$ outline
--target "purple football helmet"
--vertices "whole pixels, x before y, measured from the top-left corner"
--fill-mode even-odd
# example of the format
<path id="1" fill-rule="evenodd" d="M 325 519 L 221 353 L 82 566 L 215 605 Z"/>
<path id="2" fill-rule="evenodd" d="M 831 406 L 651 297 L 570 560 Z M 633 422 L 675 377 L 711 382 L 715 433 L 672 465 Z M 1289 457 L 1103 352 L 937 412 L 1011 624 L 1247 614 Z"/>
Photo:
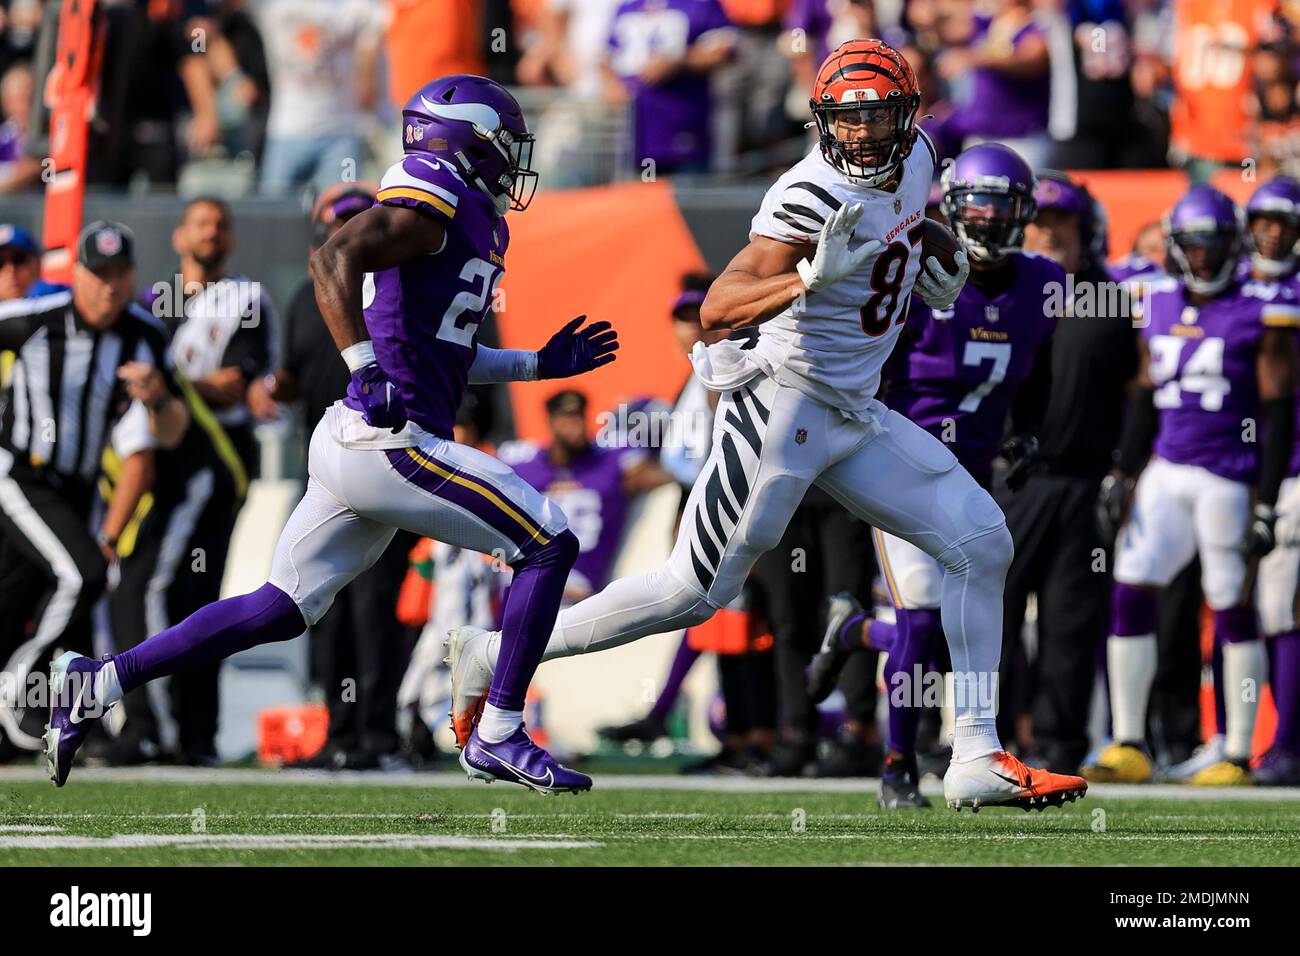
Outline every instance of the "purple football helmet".
<path id="1" fill-rule="evenodd" d="M 1037 172 L 1037 186 L 1035 191 L 1036 215 L 1046 210 L 1054 210 L 1076 218 L 1084 261 L 1091 263 L 1103 263 L 1107 257 L 1108 251 L 1107 233 L 1108 225 L 1104 210 L 1085 186 L 1073 180 L 1062 171 L 1044 169 Z"/>
<path id="2" fill-rule="evenodd" d="M 944 170 L 941 181 L 943 188 L 943 210 L 954 230 L 973 259 L 988 262 L 996 261 L 1021 248 L 1025 227 L 1034 217 L 1036 180 L 1030 167 L 1015 151 L 1001 144 L 986 143 L 974 146 L 964 151 Z"/>
<path id="3" fill-rule="evenodd" d="M 1203 295 L 1215 295 L 1227 288 L 1232 281 L 1243 250 L 1244 217 L 1240 208 L 1228 196 L 1206 184 L 1198 184 L 1190 188 L 1165 217 L 1164 230 L 1172 273 L 1180 276 L 1191 291 Z"/>
<path id="4" fill-rule="evenodd" d="M 534 136 L 528 129 L 521 106 L 503 86 L 488 78 L 464 74 L 445 77 L 426 84 L 411 97 L 403 111 L 403 147 L 405 152 L 429 152 L 450 162 L 469 180 L 493 200 L 499 215 L 526 208 L 537 188 L 537 173 L 530 168 Z"/>
<path id="5" fill-rule="evenodd" d="M 1297 266 L 1296 246 L 1300 238 L 1300 182 L 1286 176 L 1278 176 L 1259 186 L 1249 199 L 1245 209 L 1253 270 L 1264 277 L 1277 278 L 1293 273 Z"/>

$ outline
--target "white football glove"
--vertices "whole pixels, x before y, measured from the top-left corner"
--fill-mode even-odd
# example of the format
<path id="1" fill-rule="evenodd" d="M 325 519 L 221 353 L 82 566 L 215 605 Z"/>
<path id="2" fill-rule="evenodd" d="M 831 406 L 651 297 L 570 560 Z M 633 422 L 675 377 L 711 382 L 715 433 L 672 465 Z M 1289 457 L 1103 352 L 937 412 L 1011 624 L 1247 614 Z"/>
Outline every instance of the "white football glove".
<path id="1" fill-rule="evenodd" d="M 945 270 L 936 257 L 932 256 L 925 261 L 915 282 L 915 290 L 930 308 L 946 309 L 955 301 L 963 287 L 969 274 L 969 264 L 965 251 L 959 248 L 954 257 L 959 270 L 954 274 L 950 274 Z"/>
<path id="2" fill-rule="evenodd" d="M 798 273 L 809 291 L 816 292 L 859 269 L 867 259 L 871 257 L 882 244 L 880 240 L 868 240 L 855 250 L 849 250 L 849 242 L 864 210 L 862 203 L 853 203 L 841 207 L 831 214 L 822 228 L 816 251 L 811 263 L 806 257 L 797 264 Z"/>
<path id="3" fill-rule="evenodd" d="M 1277 547 L 1293 547 L 1300 546 L 1300 509 L 1289 509 L 1278 513 L 1274 531 Z"/>

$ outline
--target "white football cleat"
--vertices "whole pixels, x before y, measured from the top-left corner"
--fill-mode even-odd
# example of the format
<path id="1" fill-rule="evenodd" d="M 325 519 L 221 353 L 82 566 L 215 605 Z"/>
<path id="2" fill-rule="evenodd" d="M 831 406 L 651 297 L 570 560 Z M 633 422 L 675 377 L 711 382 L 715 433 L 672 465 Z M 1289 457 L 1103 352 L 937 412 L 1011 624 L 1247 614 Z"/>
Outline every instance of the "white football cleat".
<path id="1" fill-rule="evenodd" d="M 444 645 L 448 650 L 448 657 L 444 659 L 451 671 L 451 724 L 458 748 L 464 749 L 482 713 L 494 672 L 487 655 L 489 639 L 493 632 L 472 626 L 452 628 Z"/>
<path id="2" fill-rule="evenodd" d="M 1029 767 L 1006 751 L 971 760 L 951 763 L 944 777 L 944 792 L 948 807 L 959 810 L 967 806 L 976 812 L 984 806 L 1014 806 L 1027 810 L 1041 810 L 1049 806 L 1060 806 L 1085 795 L 1089 784 L 1081 777 L 1053 773 L 1047 770 Z"/>
<path id="3" fill-rule="evenodd" d="M 1216 734 L 1196 748 L 1189 758 L 1168 768 L 1163 776 L 1172 781 L 1188 782 L 1192 780 L 1198 773 L 1225 760 L 1225 751 L 1226 737 L 1221 734 Z"/>

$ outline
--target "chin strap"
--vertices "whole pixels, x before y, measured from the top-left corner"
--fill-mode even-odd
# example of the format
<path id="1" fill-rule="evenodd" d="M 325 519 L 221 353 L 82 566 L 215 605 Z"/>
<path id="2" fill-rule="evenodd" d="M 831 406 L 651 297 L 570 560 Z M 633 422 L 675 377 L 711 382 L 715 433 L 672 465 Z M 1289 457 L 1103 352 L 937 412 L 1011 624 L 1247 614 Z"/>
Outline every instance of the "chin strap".
<path id="1" fill-rule="evenodd" d="M 478 173 L 476 168 L 468 159 L 463 152 L 458 150 L 454 155 L 464 173 L 478 189 L 491 199 L 497 212 L 498 217 L 504 216 L 510 207 L 510 197 L 506 195 L 496 195 L 487 186 L 483 179 Z"/>
<path id="2" fill-rule="evenodd" d="M 1280 278 L 1290 274 L 1295 270 L 1296 258 L 1293 254 L 1281 259 L 1274 259 L 1265 257 L 1256 252 L 1251 254 L 1251 262 L 1254 271 L 1268 278 Z"/>

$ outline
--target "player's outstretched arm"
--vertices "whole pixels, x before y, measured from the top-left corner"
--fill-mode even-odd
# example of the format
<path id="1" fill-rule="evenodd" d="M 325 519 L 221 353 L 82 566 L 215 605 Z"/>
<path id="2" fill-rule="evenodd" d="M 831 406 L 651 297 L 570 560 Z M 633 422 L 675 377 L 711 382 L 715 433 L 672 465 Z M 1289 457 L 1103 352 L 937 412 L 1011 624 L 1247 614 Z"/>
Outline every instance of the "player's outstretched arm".
<path id="1" fill-rule="evenodd" d="M 468 381 L 473 384 L 486 384 L 572 377 L 595 369 L 615 361 L 619 344 L 617 333 L 609 322 L 603 321 L 580 327 L 586 316 L 579 316 L 555 333 L 539 351 L 500 349 L 479 346 L 468 372 Z"/>
<path id="2" fill-rule="evenodd" d="M 842 207 L 831 214 L 824 225 L 815 249 L 803 244 L 792 244 L 758 235 L 732 261 L 710 288 L 701 307 L 701 323 L 706 330 L 733 329 L 762 323 L 786 311 L 796 299 L 807 293 L 818 291 L 862 267 L 881 245 L 879 240 L 866 241 L 856 248 L 849 248 L 853 232 L 863 213 L 862 204 L 854 203 Z"/>

